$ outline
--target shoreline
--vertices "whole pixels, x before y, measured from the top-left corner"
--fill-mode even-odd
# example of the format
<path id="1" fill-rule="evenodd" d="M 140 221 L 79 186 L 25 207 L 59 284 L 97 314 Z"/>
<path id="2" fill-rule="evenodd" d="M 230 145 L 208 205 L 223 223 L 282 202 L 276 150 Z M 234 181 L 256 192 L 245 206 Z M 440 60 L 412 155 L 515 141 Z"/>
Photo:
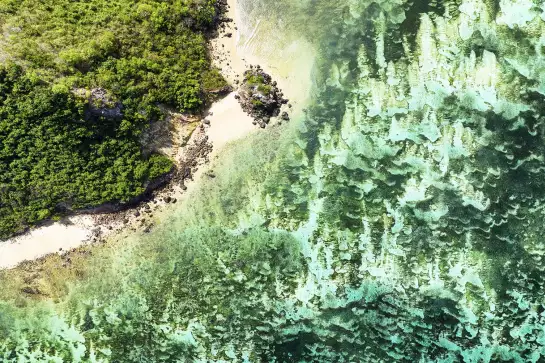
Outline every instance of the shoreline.
<path id="1" fill-rule="evenodd" d="M 197 186 L 199 179 L 209 166 L 209 160 L 218 155 L 222 148 L 230 142 L 244 137 L 257 129 L 252 123 L 253 119 L 244 112 L 232 92 L 222 99 L 213 103 L 206 118 L 210 124 L 201 123 L 188 142 L 179 153 L 180 160 L 176 160 L 179 175 L 174 177 L 164 186 L 153 191 L 140 202 L 134 205 L 115 212 L 91 214 L 78 214 L 66 217 L 59 221 L 49 222 L 44 226 L 31 229 L 25 233 L 0 242 L 0 270 L 14 268 L 26 261 L 34 261 L 55 253 L 61 254 L 85 246 L 99 243 L 110 237 L 125 232 L 148 232 L 153 228 L 155 215 L 164 212 L 170 204 L 174 204 Z M 190 165 L 190 175 L 184 175 L 184 168 L 186 164 Z"/>
<path id="2" fill-rule="evenodd" d="M 143 201 L 116 212 L 96 214 L 75 214 L 56 221 L 45 222 L 44 226 L 33 228 L 24 233 L 0 242 L 0 270 L 15 268 L 24 262 L 39 260 L 49 255 L 66 253 L 81 247 L 95 244 L 126 231 L 135 231 L 149 232 L 153 226 L 154 214 L 164 212 L 169 204 L 176 203 L 189 189 L 193 189 L 209 164 L 209 160 L 217 155 L 220 149 L 230 142 L 242 138 L 257 128 L 252 124 L 253 119 L 245 113 L 234 96 L 236 92 L 232 92 L 211 104 L 208 111 L 201 120 L 189 139 L 173 156 L 180 175 L 175 176 L 164 186 L 150 192 L 148 197 L 143 197 Z M 235 21 L 227 23 L 225 29 L 218 28 L 218 37 L 210 40 L 210 53 L 213 59 L 213 64 L 219 68 L 226 79 L 236 88 L 236 81 L 246 68 L 246 64 L 237 51 L 236 42 L 237 36 L 225 36 L 230 32 L 237 34 L 236 0 L 228 0 L 225 15 Z"/>
<path id="3" fill-rule="evenodd" d="M 170 181 L 164 186 L 152 191 L 139 203 L 116 212 L 97 214 L 82 214 L 69 216 L 58 222 L 49 223 L 43 227 L 35 228 L 0 243 L 0 271 L 36 264 L 50 256 L 68 254 L 138 233 L 149 233 L 161 221 L 161 217 L 174 209 L 172 204 L 188 197 L 210 167 L 212 160 L 218 157 L 222 148 L 229 143 L 243 138 L 254 131 L 264 132 L 253 123 L 253 118 L 245 113 L 235 96 L 244 72 L 252 65 L 260 65 L 265 72 L 271 74 L 293 107 L 289 109 L 290 119 L 301 117 L 310 95 L 306 91 L 312 88 L 312 65 L 314 61 L 314 51 L 308 42 L 291 37 L 285 48 L 282 44 L 268 45 L 265 49 L 257 48 L 249 42 L 262 30 L 263 23 L 247 24 L 241 21 L 244 11 L 236 0 L 227 0 L 224 17 L 230 19 L 217 29 L 217 37 L 209 40 L 209 52 L 213 63 L 235 90 L 212 104 L 200 119 L 171 112 L 163 127 L 174 126 L 171 137 L 186 142 L 175 145 L 163 145 L 161 135 L 151 134 L 149 140 L 156 149 L 169 155 L 176 163 L 177 169 Z M 195 127 L 190 135 L 183 126 L 189 124 Z M 268 127 L 276 127 L 280 122 L 271 122 Z M 244 37 L 250 33 L 250 40 Z"/>

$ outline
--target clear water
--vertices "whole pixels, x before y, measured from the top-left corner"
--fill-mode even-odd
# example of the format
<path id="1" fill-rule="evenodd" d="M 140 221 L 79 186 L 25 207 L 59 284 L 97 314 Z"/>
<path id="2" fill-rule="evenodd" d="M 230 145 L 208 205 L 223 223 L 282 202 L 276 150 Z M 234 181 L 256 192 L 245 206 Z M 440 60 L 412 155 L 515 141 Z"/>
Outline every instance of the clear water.
<path id="1" fill-rule="evenodd" d="M 285 128 L 269 130 L 231 146 L 214 167 L 217 178 L 208 180 L 151 234 L 127 240 L 98 252 L 82 267 L 84 278 L 67 278 L 69 288 L 50 285 L 64 292 L 45 303 L 6 302 L 0 309 L 0 331 L 6 338 L 0 348 L 5 361 L 31 361 L 31 353 L 43 361 L 56 361 L 213 362 L 542 362 L 545 358 L 545 330 L 543 208 L 545 60 L 545 7 L 542 2 L 461 0 L 453 1 L 257 1 L 241 1 L 241 10 L 246 16 L 241 41 L 247 52 L 267 57 L 288 85 L 298 54 L 288 45 L 299 44 L 314 60 L 304 87 L 307 111 Z"/>

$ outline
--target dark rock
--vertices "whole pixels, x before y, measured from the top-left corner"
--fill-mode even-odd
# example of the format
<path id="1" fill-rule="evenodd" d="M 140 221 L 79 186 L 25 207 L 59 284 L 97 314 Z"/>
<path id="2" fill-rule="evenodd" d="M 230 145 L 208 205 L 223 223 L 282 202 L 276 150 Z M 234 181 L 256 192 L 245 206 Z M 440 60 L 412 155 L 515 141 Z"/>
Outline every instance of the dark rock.
<path id="1" fill-rule="evenodd" d="M 140 216 L 140 212 L 139 211 L 135 211 L 134 215 L 135 217 L 139 217 Z"/>
<path id="2" fill-rule="evenodd" d="M 27 294 L 30 294 L 35 295 L 40 294 L 40 291 L 38 289 L 29 287 L 24 287 L 21 291 Z"/>
<path id="3" fill-rule="evenodd" d="M 206 119 L 203 119 L 203 123 L 207 125 L 210 125 L 210 120 Z"/>
<path id="4" fill-rule="evenodd" d="M 103 117 L 109 119 L 119 119 L 123 118 L 123 106 L 120 102 L 116 102 L 113 96 L 104 89 L 102 88 L 94 88 L 90 90 L 85 89 L 77 89 L 73 91 L 79 97 L 87 98 L 88 102 L 88 105 L 85 111 L 85 117 L 88 119 L 92 119 L 98 117 Z"/>
<path id="5" fill-rule="evenodd" d="M 280 107 L 283 101 L 282 92 L 278 89 L 276 81 L 272 81 L 271 76 L 264 72 L 260 65 L 254 66 L 250 65 L 250 69 L 244 73 L 244 79 L 240 87 L 237 95 L 235 96 L 241 105 L 244 112 L 248 114 L 254 118 L 255 122 L 254 124 L 258 124 L 262 127 L 269 123 L 271 117 L 277 117 L 280 113 Z"/>
<path id="6" fill-rule="evenodd" d="M 232 33 L 226 33 L 225 36 L 229 38 L 233 37 L 232 36 Z"/>
<path id="7" fill-rule="evenodd" d="M 213 95 L 216 96 L 224 96 L 228 94 L 233 91 L 233 88 L 230 86 L 229 85 L 216 89 L 208 91 L 208 93 Z"/>
<path id="8" fill-rule="evenodd" d="M 290 119 L 290 118 L 287 112 L 283 112 L 281 116 L 281 119 L 285 121 L 289 121 Z"/>

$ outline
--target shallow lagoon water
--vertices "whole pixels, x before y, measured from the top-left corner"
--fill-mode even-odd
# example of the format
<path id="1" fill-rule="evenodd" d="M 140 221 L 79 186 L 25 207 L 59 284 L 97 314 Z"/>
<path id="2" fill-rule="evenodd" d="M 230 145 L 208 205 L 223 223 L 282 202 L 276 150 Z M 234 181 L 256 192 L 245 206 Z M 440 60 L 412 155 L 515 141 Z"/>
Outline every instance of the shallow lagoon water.
<path id="1" fill-rule="evenodd" d="M 16 298 L 1 307 L 0 331 L 5 337 L 0 348 L 6 361 L 36 357 L 37 361 L 140 361 L 357 362 L 539 362 L 545 359 L 545 330 L 543 214 L 543 136 L 545 8 L 541 2 L 461 0 L 440 2 L 370 1 L 259 1 L 239 3 L 249 22 L 242 25 L 241 44 L 249 54 L 269 58 L 267 66 L 288 78 L 298 59 L 289 44 L 304 44 L 315 59 L 303 97 L 307 111 L 282 128 L 272 128 L 228 147 L 213 167 L 218 177 L 207 180 L 150 234 L 126 240 L 87 259 L 80 275 L 67 280 L 69 285 L 47 285 L 59 295 L 39 305 Z"/>

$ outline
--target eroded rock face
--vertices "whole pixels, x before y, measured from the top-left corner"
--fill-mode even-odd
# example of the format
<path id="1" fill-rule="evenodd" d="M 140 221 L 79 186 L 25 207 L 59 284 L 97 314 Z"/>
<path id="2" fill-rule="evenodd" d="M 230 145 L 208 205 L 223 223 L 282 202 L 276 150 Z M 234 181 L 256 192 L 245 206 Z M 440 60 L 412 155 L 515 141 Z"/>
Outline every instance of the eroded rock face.
<path id="1" fill-rule="evenodd" d="M 237 98 L 243 109 L 247 113 L 252 116 L 259 125 L 264 128 L 269 122 L 271 118 L 279 115 L 281 106 L 288 103 L 288 100 L 283 98 L 283 94 L 269 75 L 262 70 L 260 66 L 247 70 L 244 74 L 244 79 L 238 93 Z"/>
<path id="2" fill-rule="evenodd" d="M 227 95 L 231 92 L 233 91 L 233 87 L 227 85 L 220 88 L 212 90 L 209 90 L 208 93 L 212 95 L 214 97 L 223 97 Z"/>
<path id="3" fill-rule="evenodd" d="M 87 99 L 89 103 L 86 112 L 86 118 L 102 117 L 110 119 L 119 119 L 123 117 L 122 108 L 123 110 L 123 105 L 114 99 L 112 95 L 108 93 L 108 91 L 102 88 L 94 88 L 90 90 L 82 88 L 73 90 L 75 95 Z"/>

